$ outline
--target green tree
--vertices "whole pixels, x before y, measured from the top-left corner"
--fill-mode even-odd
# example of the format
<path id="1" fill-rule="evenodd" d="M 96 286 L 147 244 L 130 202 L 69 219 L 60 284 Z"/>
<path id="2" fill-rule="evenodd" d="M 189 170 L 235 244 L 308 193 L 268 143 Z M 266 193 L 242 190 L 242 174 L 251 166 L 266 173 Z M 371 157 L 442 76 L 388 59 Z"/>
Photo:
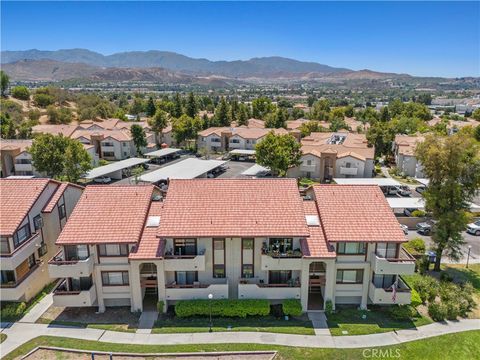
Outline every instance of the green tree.
<path id="1" fill-rule="evenodd" d="M 8 76 L 4 71 L 0 70 L 0 86 L 1 96 L 4 97 L 7 95 L 5 94 L 7 90 L 9 85 L 9 81 L 10 81 Z"/>
<path id="2" fill-rule="evenodd" d="M 237 118 L 237 124 L 238 126 L 247 125 L 249 116 L 247 106 L 244 104 L 239 104 L 239 106 Z"/>
<path id="3" fill-rule="evenodd" d="M 301 136 L 304 137 L 308 136 L 313 132 L 326 132 L 329 130 L 323 126 L 317 121 L 312 120 L 312 121 L 305 122 L 301 125 L 299 129 L 301 132 Z"/>
<path id="4" fill-rule="evenodd" d="M 259 119 L 263 119 L 265 118 L 267 114 L 271 113 L 275 110 L 275 106 L 269 98 L 264 97 L 260 97 L 255 99 L 252 101 L 252 111 L 253 117 Z"/>
<path id="5" fill-rule="evenodd" d="M 183 113 L 183 107 L 181 99 L 179 93 L 175 93 L 174 99 L 173 102 L 173 107 L 171 110 L 170 115 L 175 118 L 180 118 Z"/>
<path id="6" fill-rule="evenodd" d="M 162 109 L 158 109 L 152 118 L 148 120 L 148 122 L 151 128 L 155 135 L 155 139 L 158 146 L 162 140 L 162 132 L 168 125 L 168 114 L 164 111 Z"/>
<path id="7" fill-rule="evenodd" d="M 478 121 L 480 121 L 480 108 L 478 108 L 474 110 L 472 114 L 472 118 Z"/>
<path id="8" fill-rule="evenodd" d="M 286 121 L 288 117 L 288 114 L 286 109 L 282 108 L 277 108 L 274 112 L 267 114 L 265 118 L 265 127 L 268 128 L 281 128 L 286 126 Z"/>
<path id="9" fill-rule="evenodd" d="M 225 98 L 223 97 L 222 97 L 216 109 L 215 114 L 215 122 L 220 126 L 230 126 L 231 119 L 230 117 L 229 110 L 229 106 Z"/>
<path id="10" fill-rule="evenodd" d="M 144 172 L 144 168 L 142 166 L 138 166 L 134 168 L 133 168 L 131 172 L 131 173 L 134 177 L 134 183 L 137 184 L 139 183 L 139 179 L 140 175 Z"/>
<path id="11" fill-rule="evenodd" d="M 1 138 L 6 139 L 14 139 L 16 136 L 16 126 L 14 122 L 10 117 L 11 116 L 7 113 L 3 113 L 3 111 L 0 115 Z"/>
<path id="12" fill-rule="evenodd" d="M 328 121 L 330 117 L 330 103 L 328 99 L 320 99 L 314 103 L 310 112 L 310 119 L 315 120 Z"/>
<path id="13" fill-rule="evenodd" d="M 347 105 L 346 107 L 345 105 L 344 112 L 346 117 L 354 117 L 354 107 L 351 105 Z"/>
<path id="14" fill-rule="evenodd" d="M 301 149 L 301 145 L 291 134 L 279 135 L 275 135 L 272 131 L 264 137 L 264 139 L 256 145 L 256 159 L 258 164 L 270 168 L 273 174 L 281 176 L 286 176 L 288 169 L 293 166 L 298 166 L 300 163 L 300 159 L 302 155 Z"/>
<path id="15" fill-rule="evenodd" d="M 27 87 L 25 86 L 17 86 L 12 88 L 11 93 L 14 98 L 22 100 L 29 100 L 30 96 L 30 93 Z"/>
<path id="16" fill-rule="evenodd" d="M 141 155 L 143 154 L 143 148 L 147 146 L 147 142 L 145 130 L 140 125 L 136 124 L 133 124 L 130 129 L 133 141 L 136 148 L 138 154 Z"/>
<path id="17" fill-rule="evenodd" d="M 196 139 L 198 133 L 202 128 L 202 120 L 198 117 L 192 118 L 184 114 L 179 119 L 174 119 L 172 125 L 172 129 L 173 135 L 177 144 L 180 144 L 187 140 L 191 140 Z"/>
<path id="18" fill-rule="evenodd" d="M 135 97 L 132 104 L 130 108 L 130 113 L 134 115 L 137 115 L 141 113 L 145 112 L 146 105 L 142 99 L 138 97 Z"/>
<path id="19" fill-rule="evenodd" d="M 391 154 L 392 148 L 392 143 L 394 139 L 395 134 L 392 128 L 389 123 L 387 123 L 376 121 L 369 128 L 366 135 L 368 142 L 370 146 L 375 146 L 375 156 L 378 157 L 383 155 L 387 155 Z"/>
<path id="20" fill-rule="evenodd" d="M 71 122 L 73 118 L 73 116 L 72 111 L 68 108 L 63 107 L 59 108 L 57 108 L 53 105 L 51 105 L 47 107 L 47 114 L 49 118 L 49 122 L 53 124 L 67 124 Z"/>
<path id="21" fill-rule="evenodd" d="M 474 130 L 473 135 L 475 139 L 479 142 L 480 142 L 480 126 L 477 126 Z"/>
<path id="22" fill-rule="evenodd" d="M 152 97 L 149 97 L 149 99 L 147 103 L 145 111 L 147 116 L 151 117 L 155 115 L 156 109 L 156 107 L 154 101 Z"/>
<path id="23" fill-rule="evenodd" d="M 426 210 L 431 213 L 436 222 L 432 236 L 433 246 L 436 253 L 435 271 L 440 271 L 441 258 L 444 254 L 455 260 L 459 260 L 461 253 L 460 247 L 464 244 L 462 233 L 470 219 L 468 215 L 469 205 L 480 186 L 480 167 L 479 146 L 472 137 L 467 137 L 456 134 L 448 137 L 441 137 L 437 135 L 428 135 L 423 142 L 417 145 L 415 155 L 422 165 L 424 173 L 429 180 L 429 184 L 423 195 L 426 201 Z"/>
<path id="24" fill-rule="evenodd" d="M 53 96 L 48 94 L 40 93 L 36 93 L 33 98 L 34 101 L 37 106 L 45 108 L 46 107 L 50 105 L 54 104 L 55 100 Z"/>
<path id="25" fill-rule="evenodd" d="M 305 116 L 305 111 L 300 108 L 294 107 L 291 112 L 290 117 L 290 118 L 294 120 L 298 119 L 306 117 Z"/>
<path id="26" fill-rule="evenodd" d="M 197 107 L 197 103 L 194 95 L 193 92 L 190 92 L 187 99 L 187 102 L 185 111 L 186 115 L 187 115 L 193 118 L 197 115 L 198 110 Z"/>
<path id="27" fill-rule="evenodd" d="M 76 140 L 64 137 L 61 135 L 55 136 L 51 134 L 40 134 L 35 137 L 32 145 L 29 149 L 33 163 L 37 171 L 47 174 L 50 177 L 58 179 L 65 179 L 69 181 L 76 182 L 82 174 L 91 169 L 91 160 L 90 156 L 81 143 Z"/>

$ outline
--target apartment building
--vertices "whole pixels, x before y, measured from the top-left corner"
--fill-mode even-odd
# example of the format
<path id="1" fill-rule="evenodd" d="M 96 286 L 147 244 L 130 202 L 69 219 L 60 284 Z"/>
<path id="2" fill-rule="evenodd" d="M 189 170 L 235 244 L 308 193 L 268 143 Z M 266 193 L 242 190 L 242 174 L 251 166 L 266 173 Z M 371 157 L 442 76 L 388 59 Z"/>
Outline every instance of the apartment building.
<path id="1" fill-rule="evenodd" d="M 49 276 L 47 265 L 48 259 L 52 257 L 57 248 L 55 242 L 83 191 L 82 187 L 68 183 L 63 183 L 49 179 L 30 179 L 10 178 L 8 179 L 0 179 L 0 213 L 0 241 L 1 297 L 2 301 L 28 301 L 46 285 L 52 281 Z"/>
<path id="2" fill-rule="evenodd" d="M 396 135 L 393 143 L 392 148 L 394 155 L 396 165 L 399 172 L 411 177 L 424 178 L 423 167 L 417 159 L 415 155 L 415 151 L 417 143 L 423 142 L 425 138 L 422 136 Z"/>
<path id="3" fill-rule="evenodd" d="M 162 300 L 170 304 L 186 299 L 206 299 L 210 293 L 217 299 L 238 299 L 257 298 L 280 302 L 285 299 L 300 299 L 304 310 L 322 310 L 327 299 L 336 304 L 354 304 L 365 308 L 369 304 L 402 304 L 410 302 L 410 290 L 399 275 L 414 273 L 414 259 L 400 247 L 406 239 L 381 190 L 375 186 L 318 185 L 309 190 L 311 200 L 302 200 L 295 179 L 195 179 L 191 180 L 171 180 L 165 201 L 154 201 L 159 190 L 153 186 L 88 186 L 57 241 L 63 250 L 49 262 L 50 276 L 62 279 L 54 292 L 54 304 L 58 306 L 98 306 L 100 312 L 108 306 L 129 305 L 132 311 L 141 311 L 146 302 Z"/>
<path id="4" fill-rule="evenodd" d="M 0 146 L 0 154 L 2 166 L 2 177 L 6 177 L 14 175 L 17 176 L 33 176 L 40 177 L 43 175 L 37 171 L 34 166 L 31 154 L 28 152 L 28 148 L 32 145 L 33 140 L 2 139 Z M 85 149 L 91 157 L 91 161 L 93 166 L 97 165 L 99 160 L 93 145 L 83 144 Z"/>
<path id="5" fill-rule="evenodd" d="M 300 165 L 289 170 L 287 176 L 299 178 L 305 177 L 323 181 L 329 181 L 336 177 L 339 178 L 368 178 L 374 176 L 374 156 L 375 148 L 369 146 L 365 135 L 342 132 L 314 133 L 302 139 L 302 156 Z"/>
<path id="6" fill-rule="evenodd" d="M 251 150 L 255 149 L 256 144 L 260 142 L 268 133 L 273 131 L 276 134 L 288 134 L 289 132 L 283 128 L 277 129 L 238 127 L 212 127 L 198 133 L 197 146 L 200 149 L 205 149 L 209 151 L 220 152 L 236 149 Z"/>

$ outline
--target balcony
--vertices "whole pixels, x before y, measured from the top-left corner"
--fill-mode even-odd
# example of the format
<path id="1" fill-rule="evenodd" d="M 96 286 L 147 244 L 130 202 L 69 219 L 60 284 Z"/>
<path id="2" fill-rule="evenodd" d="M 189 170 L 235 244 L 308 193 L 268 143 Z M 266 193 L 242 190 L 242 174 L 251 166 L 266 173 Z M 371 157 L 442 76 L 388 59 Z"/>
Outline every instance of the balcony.
<path id="1" fill-rule="evenodd" d="M 42 236 L 37 232 L 32 235 L 29 239 L 25 241 L 11 253 L 5 254 L 1 254 L 0 259 L 0 266 L 1 270 L 14 270 L 32 254 L 41 246 L 42 240 Z"/>
<path id="2" fill-rule="evenodd" d="M 369 288 L 369 298 L 373 304 L 411 304 L 411 290 L 405 282 L 399 276 L 398 287 L 396 291 L 395 300 L 393 298 L 393 289 L 389 288 L 388 289 L 380 288 L 375 287 L 373 282 L 370 283 Z"/>
<path id="3" fill-rule="evenodd" d="M 300 169 L 301 171 L 310 172 L 315 172 L 316 170 L 316 165 L 314 164 L 310 164 L 310 165 L 303 163 L 300 165 Z"/>
<path id="4" fill-rule="evenodd" d="M 200 254 L 198 255 L 166 255 L 164 258 L 164 271 L 205 271 L 205 254 Z"/>
<path id="5" fill-rule="evenodd" d="M 72 258 L 66 259 L 64 251 L 60 250 L 48 263 L 48 269 L 50 277 L 54 278 L 75 277 L 85 277 L 89 275 L 93 272 L 93 266 L 94 264 L 93 257 L 90 256 L 86 259 L 81 260 Z"/>
<path id="6" fill-rule="evenodd" d="M 97 298 L 95 286 L 93 283 L 90 288 L 86 290 L 79 290 L 77 291 L 67 290 L 66 284 L 66 280 L 62 280 L 59 284 L 53 291 L 53 305 L 60 307 L 80 307 L 95 306 Z"/>
<path id="7" fill-rule="evenodd" d="M 207 299 L 209 294 L 212 294 L 214 299 L 228 299 L 228 284 L 226 280 L 222 283 L 214 284 L 203 284 L 197 283 L 193 285 L 180 285 L 173 283 L 166 286 L 166 300 L 179 300 L 202 299 Z"/>
<path id="8" fill-rule="evenodd" d="M 29 286 L 29 282 L 28 277 L 39 268 L 39 264 L 35 264 L 21 279 L 19 279 L 15 282 L 4 283 L 0 285 L 1 293 L 1 297 L 2 301 L 17 301 L 21 300 L 27 290 Z"/>
<path id="9" fill-rule="evenodd" d="M 290 255 L 281 256 L 283 255 L 275 256 L 265 254 L 261 254 L 261 269 L 265 271 L 274 270 L 302 270 L 302 255 L 300 254 L 296 256 L 294 255 L 288 256 Z"/>
<path id="10" fill-rule="evenodd" d="M 349 167 L 340 167 L 340 175 L 349 175 L 356 176 L 358 172 L 358 168 L 353 167 L 347 168 Z"/>
<path id="11" fill-rule="evenodd" d="M 371 258 L 371 262 L 372 270 L 377 274 L 391 275 L 400 274 L 409 275 L 414 274 L 415 268 L 415 258 L 406 251 L 405 249 L 401 248 L 399 254 L 399 258 L 386 258 L 380 257 L 374 253 L 372 253 Z"/>
<path id="12" fill-rule="evenodd" d="M 267 299 L 271 300 L 290 299 L 300 299 L 301 294 L 301 290 L 300 285 L 282 284 L 246 284 L 238 283 L 238 299 Z"/>

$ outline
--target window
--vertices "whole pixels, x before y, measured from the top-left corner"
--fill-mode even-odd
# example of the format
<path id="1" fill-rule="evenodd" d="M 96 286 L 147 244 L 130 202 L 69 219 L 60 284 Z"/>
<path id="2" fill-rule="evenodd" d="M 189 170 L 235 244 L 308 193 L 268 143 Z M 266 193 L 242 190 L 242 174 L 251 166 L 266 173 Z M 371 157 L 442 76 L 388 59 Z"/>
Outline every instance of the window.
<path id="1" fill-rule="evenodd" d="M 66 211 L 65 204 L 62 204 L 58 206 L 59 216 L 60 220 L 64 219 L 65 217 L 66 219 Z"/>
<path id="2" fill-rule="evenodd" d="M 213 239 L 213 278 L 225 278 L 225 239 Z"/>
<path id="3" fill-rule="evenodd" d="M 269 240 L 270 248 L 272 252 L 277 252 L 281 254 L 285 254 L 289 251 L 293 251 L 293 239 L 291 238 L 270 238 Z"/>
<path id="4" fill-rule="evenodd" d="M 189 255 L 197 255 L 197 243 L 196 239 L 174 239 L 174 255 L 178 256 Z"/>
<path id="5" fill-rule="evenodd" d="M 42 242 L 42 243 L 38 250 L 38 255 L 39 257 L 43 257 L 48 252 L 48 248 L 46 243 Z"/>
<path id="6" fill-rule="evenodd" d="M 32 163 L 31 159 L 16 159 L 15 162 L 17 164 L 30 164 Z"/>
<path id="7" fill-rule="evenodd" d="M 120 256 L 128 256 L 129 252 L 128 244 L 99 244 L 98 247 L 99 255 L 105 257 L 109 257 L 109 256 L 113 257 Z"/>
<path id="8" fill-rule="evenodd" d="M 341 269 L 343 270 L 337 270 L 337 276 L 336 283 L 339 284 L 361 284 L 363 281 L 363 269 L 353 270 L 345 270 Z"/>
<path id="9" fill-rule="evenodd" d="M 243 238 L 242 241 L 242 278 L 253 278 L 254 276 L 254 238 Z"/>
<path id="10" fill-rule="evenodd" d="M 376 288 L 382 288 L 386 289 L 390 288 L 395 281 L 395 279 L 396 275 L 379 275 L 374 273 L 372 281 Z"/>
<path id="11" fill-rule="evenodd" d="M 230 143 L 231 142 L 232 143 L 239 144 L 240 142 L 240 140 L 238 139 L 231 139 Z"/>
<path id="12" fill-rule="evenodd" d="M 0 253 L 5 254 L 6 254 L 10 253 L 10 246 L 8 237 L 1 237 L 0 240 Z"/>
<path id="13" fill-rule="evenodd" d="M 92 287 L 93 283 L 92 279 L 92 275 L 88 276 L 90 277 L 69 278 L 70 291 L 83 291 L 88 290 Z M 102 273 L 102 277 L 103 279 L 103 275 Z"/>
<path id="14" fill-rule="evenodd" d="M 18 247 L 28 239 L 29 239 L 31 235 L 30 228 L 29 224 L 27 224 L 18 229 L 14 235 L 13 240 L 14 244 L 14 248 Z"/>
<path id="15" fill-rule="evenodd" d="M 376 255 L 383 258 L 388 258 L 392 259 L 397 257 L 397 250 L 398 244 L 394 243 L 377 243 L 376 250 Z"/>
<path id="16" fill-rule="evenodd" d="M 211 138 L 211 142 L 217 142 L 217 143 L 221 142 L 220 138 Z"/>
<path id="17" fill-rule="evenodd" d="M 175 279 L 177 284 L 180 285 L 193 285 L 195 281 L 196 283 L 198 280 L 198 272 L 194 271 L 179 271 L 175 272 Z"/>
<path id="18" fill-rule="evenodd" d="M 108 272 L 102 272 L 102 284 L 105 286 L 122 286 L 129 285 L 129 280 L 128 271 L 119 271 L 117 272 L 112 271 Z"/>
<path id="19" fill-rule="evenodd" d="M 65 245 L 64 248 L 65 260 L 67 261 L 84 260 L 88 258 L 89 256 L 89 250 L 87 245 Z"/>
<path id="20" fill-rule="evenodd" d="M 43 226 L 43 220 L 40 213 L 38 215 L 34 217 L 33 221 L 35 230 L 38 230 L 42 228 Z"/>
<path id="21" fill-rule="evenodd" d="M 306 164 L 309 166 L 311 166 L 312 160 L 307 160 Z"/>
<path id="22" fill-rule="evenodd" d="M 4 284 L 15 283 L 16 279 L 15 278 L 15 272 L 12 270 L 2 270 L 1 273 L 1 284 Z"/>
<path id="23" fill-rule="evenodd" d="M 366 243 L 358 242 L 341 242 L 337 243 L 337 254 L 342 255 L 361 255 L 366 253 Z"/>
<path id="24" fill-rule="evenodd" d="M 269 271 L 269 284 L 286 284 L 290 282 L 292 278 L 292 271 L 290 270 L 280 270 L 276 271 Z"/>
<path id="25" fill-rule="evenodd" d="M 115 153 L 114 152 L 104 151 L 103 152 L 103 156 L 106 157 L 115 157 Z"/>
<path id="26" fill-rule="evenodd" d="M 108 147 L 112 147 L 115 145 L 111 142 L 102 142 L 102 146 Z"/>
<path id="27" fill-rule="evenodd" d="M 28 263 L 29 269 L 33 268 L 36 264 L 35 254 L 33 254 L 28 257 Z"/>
<path id="28" fill-rule="evenodd" d="M 122 142 L 122 146 L 125 147 L 129 146 L 128 145 L 127 142 Z"/>
<path id="29" fill-rule="evenodd" d="M 306 172 L 306 178 L 309 179 L 311 178 L 311 172 Z"/>

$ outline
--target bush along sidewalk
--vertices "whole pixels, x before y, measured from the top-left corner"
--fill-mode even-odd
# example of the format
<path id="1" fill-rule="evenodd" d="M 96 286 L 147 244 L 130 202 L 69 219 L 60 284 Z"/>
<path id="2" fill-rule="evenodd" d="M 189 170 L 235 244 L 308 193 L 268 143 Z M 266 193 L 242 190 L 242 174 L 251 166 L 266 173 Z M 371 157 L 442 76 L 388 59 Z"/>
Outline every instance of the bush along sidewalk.
<path id="1" fill-rule="evenodd" d="M 241 300 L 226 299 L 210 300 L 198 299 L 196 300 L 186 300 L 178 301 L 175 305 L 175 314 L 179 317 L 204 316 L 210 315 L 210 310 L 212 316 L 219 317 L 239 317 L 244 318 L 247 316 L 267 316 L 270 312 L 270 304 L 268 300 L 258 299 L 239 299 Z"/>

